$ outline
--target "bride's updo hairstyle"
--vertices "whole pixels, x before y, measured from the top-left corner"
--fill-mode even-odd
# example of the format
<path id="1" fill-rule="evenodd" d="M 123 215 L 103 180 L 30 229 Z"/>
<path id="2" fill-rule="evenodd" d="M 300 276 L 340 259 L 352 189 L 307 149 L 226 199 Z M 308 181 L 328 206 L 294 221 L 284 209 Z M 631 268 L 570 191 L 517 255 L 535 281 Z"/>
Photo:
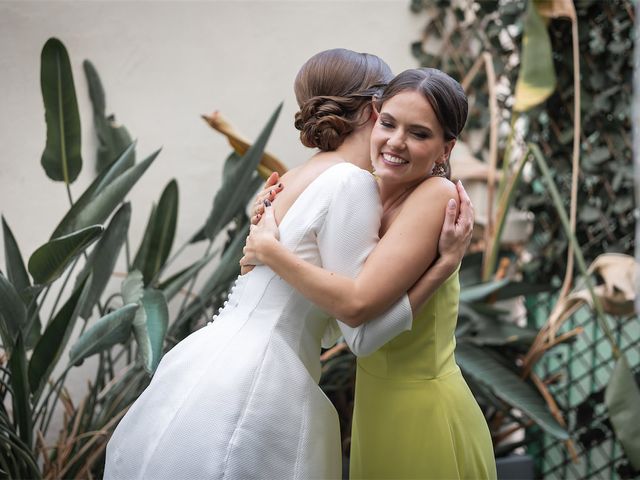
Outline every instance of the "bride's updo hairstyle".
<path id="1" fill-rule="evenodd" d="M 389 66 L 377 56 L 365 53 L 360 53 L 345 49 L 333 49 L 321 52 L 310 58 L 299 71 L 294 82 L 294 90 L 300 110 L 295 114 L 295 128 L 299 130 L 302 144 L 311 148 L 318 148 L 323 151 L 332 151 L 338 148 L 349 134 L 356 128 L 368 120 L 361 115 L 365 108 L 369 108 L 373 96 L 377 95 L 393 76 Z"/>
<path id="2" fill-rule="evenodd" d="M 445 142 L 458 138 L 466 122 L 468 113 L 468 103 L 466 95 L 460 83 L 442 71 L 432 68 L 419 68 L 404 71 L 391 80 L 380 97 L 375 98 L 376 107 L 379 112 L 385 101 L 404 91 L 416 91 L 422 93 L 432 108 L 443 130 Z M 450 178 L 450 168 L 448 160 L 445 166 L 446 172 L 446 178 Z"/>

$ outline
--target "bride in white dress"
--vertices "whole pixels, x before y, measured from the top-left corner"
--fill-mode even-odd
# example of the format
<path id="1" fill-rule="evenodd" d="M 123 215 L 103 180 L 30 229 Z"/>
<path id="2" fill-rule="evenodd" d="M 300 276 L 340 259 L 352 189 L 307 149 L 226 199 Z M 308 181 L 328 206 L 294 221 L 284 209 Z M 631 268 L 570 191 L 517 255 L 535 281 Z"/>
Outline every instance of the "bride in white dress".
<path id="1" fill-rule="evenodd" d="M 272 479 L 340 478 L 342 474 L 339 423 L 334 408 L 319 387 L 321 345 L 330 346 L 341 333 L 356 353 L 370 353 L 412 325 L 412 305 L 421 305 L 444 278 L 426 275 L 415 286 L 384 313 L 354 329 L 332 319 L 264 265 L 237 279 L 226 303 L 212 323 L 187 337 L 164 356 L 151 382 L 118 425 L 108 445 L 105 479 L 149 478 Z M 276 207 L 281 243 L 304 260 L 344 275 L 355 277 L 378 240 L 381 208 L 376 180 L 365 168 L 369 165 L 369 138 L 373 121 L 369 102 L 377 87 L 391 79 L 389 67 L 376 56 L 337 49 L 315 55 L 304 65 L 296 79 L 296 95 L 301 109 L 295 117 L 304 144 L 322 150 L 303 165 L 285 174 L 286 190 L 280 193 Z"/>

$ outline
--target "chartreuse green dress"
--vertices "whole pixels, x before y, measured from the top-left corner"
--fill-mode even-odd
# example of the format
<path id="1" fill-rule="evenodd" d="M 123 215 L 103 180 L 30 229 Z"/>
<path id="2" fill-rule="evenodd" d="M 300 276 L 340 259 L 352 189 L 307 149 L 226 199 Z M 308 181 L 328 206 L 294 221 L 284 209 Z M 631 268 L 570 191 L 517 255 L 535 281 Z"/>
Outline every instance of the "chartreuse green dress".
<path id="1" fill-rule="evenodd" d="M 455 341 L 454 332 L 458 315 L 459 287 L 458 272 L 455 272 L 436 292 L 414 320 L 412 329 L 401 334 L 371 355 L 358 358 L 350 466 L 350 479 L 496 479 L 496 470 L 491 438 L 484 416 L 463 377 L 454 357 Z"/>

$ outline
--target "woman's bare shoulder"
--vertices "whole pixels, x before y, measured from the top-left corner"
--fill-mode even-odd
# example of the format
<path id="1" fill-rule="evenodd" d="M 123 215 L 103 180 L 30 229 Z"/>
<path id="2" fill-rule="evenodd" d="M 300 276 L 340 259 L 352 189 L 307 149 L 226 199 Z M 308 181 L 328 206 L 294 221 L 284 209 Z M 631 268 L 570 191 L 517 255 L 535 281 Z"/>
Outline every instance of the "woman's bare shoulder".
<path id="1" fill-rule="evenodd" d="M 420 202 L 418 203 L 428 202 L 431 204 L 435 203 L 445 205 L 451 197 L 459 203 L 457 188 L 454 183 L 448 179 L 434 176 L 426 179 L 419 184 L 411 193 L 405 202 L 413 203 Z"/>

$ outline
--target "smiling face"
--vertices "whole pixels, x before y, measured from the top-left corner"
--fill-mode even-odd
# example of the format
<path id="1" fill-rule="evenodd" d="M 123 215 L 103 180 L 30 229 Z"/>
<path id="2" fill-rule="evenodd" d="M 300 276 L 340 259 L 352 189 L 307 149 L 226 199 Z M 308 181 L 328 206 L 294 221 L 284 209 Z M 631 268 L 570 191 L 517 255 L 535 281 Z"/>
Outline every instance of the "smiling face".
<path id="1" fill-rule="evenodd" d="M 420 182 L 428 177 L 435 164 L 446 161 L 456 140 L 445 141 L 443 130 L 430 104 L 420 92 L 409 90 L 400 92 L 383 103 L 371 135 L 371 157 L 376 175 L 384 182 L 410 186 Z"/>

